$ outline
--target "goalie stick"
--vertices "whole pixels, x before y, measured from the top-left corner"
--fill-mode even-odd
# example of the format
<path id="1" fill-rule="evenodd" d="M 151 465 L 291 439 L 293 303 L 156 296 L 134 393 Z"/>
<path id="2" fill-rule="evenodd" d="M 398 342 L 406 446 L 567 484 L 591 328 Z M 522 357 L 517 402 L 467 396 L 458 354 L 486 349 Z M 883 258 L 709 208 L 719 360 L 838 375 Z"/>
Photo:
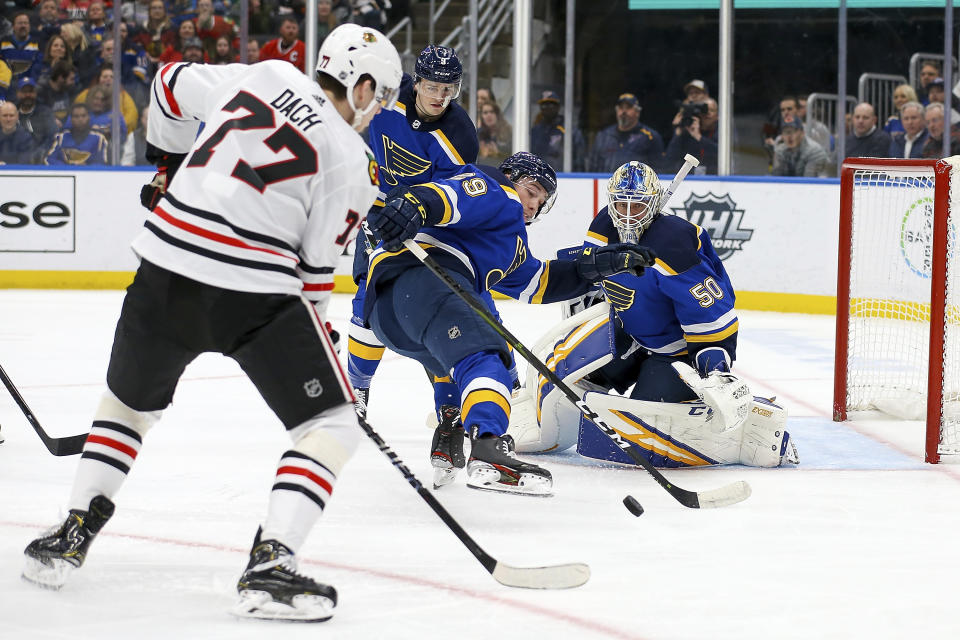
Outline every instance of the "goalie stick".
<path id="1" fill-rule="evenodd" d="M 453 517 L 423 485 L 382 438 L 363 417 L 358 415 L 358 423 L 366 434 L 404 477 L 410 485 L 477 559 L 486 570 L 500 583 L 508 587 L 539 589 L 566 589 L 580 586 L 588 581 L 590 575 L 589 565 L 576 563 L 539 567 L 514 567 L 498 561 L 480 547 Z"/>
<path id="2" fill-rule="evenodd" d="M 76 455 L 81 453 L 88 434 L 80 434 L 72 436 L 57 438 L 49 436 L 42 427 L 36 417 L 28 406 L 7 374 L 0 365 L 0 379 L 24 414 L 28 421 L 34 429 L 49 452 L 55 456 L 67 456 Z"/>
<path id="3" fill-rule="evenodd" d="M 677 502 L 692 509 L 712 507 L 724 507 L 747 499 L 750 495 L 750 485 L 741 480 L 716 489 L 705 491 L 689 491 L 676 486 L 645 458 L 634 451 L 629 441 L 622 437 L 612 428 L 551 370 L 534 355 L 487 310 L 486 306 L 467 291 L 418 245 L 412 240 L 406 240 L 403 244 L 408 249 L 455 293 L 459 298 L 465 302 L 511 346 L 545 378 L 549 381 L 627 455 L 650 474 Z"/>

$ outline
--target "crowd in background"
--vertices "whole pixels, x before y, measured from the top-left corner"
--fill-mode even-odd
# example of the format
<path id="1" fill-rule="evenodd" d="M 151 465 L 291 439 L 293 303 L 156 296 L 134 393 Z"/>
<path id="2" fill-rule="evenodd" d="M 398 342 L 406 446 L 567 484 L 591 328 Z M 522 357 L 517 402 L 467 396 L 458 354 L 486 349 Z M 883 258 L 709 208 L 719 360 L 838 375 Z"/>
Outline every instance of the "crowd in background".
<path id="1" fill-rule="evenodd" d="M 144 156 L 150 83 L 160 64 L 179 61 L 225 64 L 240 61 L 240 2 L 225 0 L 138 0 L 121 3 L 118 16 L 112 0 L 0 0 L 0 164 L 61 164 L 84 165 L 108 164 L 113 145 L 120 147 L 123 165 L 148 164 Z M 303 70 L 305 57 L 302 35 L 306 9 L 305 0 L 248 0 L 247 63 L 270 59 L 283 59 Z M 352 22 L 382 30 L 409 10 L 409 0 L 313 0 L 317 2 L 318 46 L 330 31 L 341 23 Z M 120 48 L 120 138 L 113 141 L 114 53 Z M 114 18 L 119 17 L 119 46 L 114 40 Z"/>

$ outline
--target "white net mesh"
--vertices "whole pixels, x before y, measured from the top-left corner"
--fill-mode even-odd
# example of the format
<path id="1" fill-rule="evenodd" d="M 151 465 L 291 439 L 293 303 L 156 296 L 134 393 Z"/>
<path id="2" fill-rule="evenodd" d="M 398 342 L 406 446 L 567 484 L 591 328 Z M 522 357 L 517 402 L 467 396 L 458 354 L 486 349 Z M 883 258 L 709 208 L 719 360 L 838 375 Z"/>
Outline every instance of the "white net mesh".
<path id="1" fill-rule="evenodd" d="M 904 419 L 925 419 L 928 385 L 931 296 L 931 275 L 933 270 L 934 196 L 935 173 L 932 167 L 859 170 L 854 173 L 850 277 L 850 311 L 847 374 L 847 410 L 876 409 Z M 960 302 L 954 267 L 956 236 L 954 222 L 950 218 L 947 253 L 946 316 L 944 320 L 943 377 L 943 419 L 940 429 L 940 454 L 960 454 Z M 951 174 L 951 199 L 960 183 L 955 169 Z"/>

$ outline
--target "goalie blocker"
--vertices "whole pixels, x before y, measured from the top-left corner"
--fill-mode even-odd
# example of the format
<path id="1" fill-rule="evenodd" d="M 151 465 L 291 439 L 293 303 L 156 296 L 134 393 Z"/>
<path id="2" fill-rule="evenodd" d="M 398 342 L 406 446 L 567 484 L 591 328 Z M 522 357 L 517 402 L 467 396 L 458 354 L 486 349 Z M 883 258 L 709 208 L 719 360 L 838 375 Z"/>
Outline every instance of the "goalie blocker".
<path id="1" fill-rule="evenodd" d="M 673 403 L 636 400 L 610 393 L 583 378 L 613 360 L 613 336 L 608 303 L 593 306 L 570 317 L 548 331 L 533 349 L 565 382 L 580 393 L 583 400 L 635 446 L 654 466 L 670 468 L 725 464 L 771 467 L 798 462 L 797 452 L 786 428 L 787 411 L 772 400 L 753 396 L 744 382 L 732 374 L 717 372 L 703 379 L 691 367 L 680 362 L 674 365 L 681 377 L 701 399 L 693 402 Z M 563 451 L 575 445 L 578 453 L 588 458 L 634 465 L 633 461 L 559 393 L 551 383 L 530 368 L 524 388 L 514 395 L 508 432 L 515 439 L 517 451 L 527 453 Z"/>

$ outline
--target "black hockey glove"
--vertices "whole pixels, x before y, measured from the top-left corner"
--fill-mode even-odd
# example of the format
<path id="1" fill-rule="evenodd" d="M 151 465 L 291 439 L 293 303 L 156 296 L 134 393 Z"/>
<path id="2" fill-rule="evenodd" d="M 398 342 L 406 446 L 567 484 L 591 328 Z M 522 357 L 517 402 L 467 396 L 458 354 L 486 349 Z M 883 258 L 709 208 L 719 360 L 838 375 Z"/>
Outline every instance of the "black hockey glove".
<path id="1" fill-rule="evenodd" d="M 376 211 L 371 211 L 368 216 L 367 221 L 370 228 L 381 241 L 385 249 L 389 251 L 395 251 L 401 249 L 404 241 L 413 238 L 421 227 L 426 223 L 428 215 L 427 209 L 419 198 L 408 190 L 388 197 L 383 207 Z"/>
<path id="2" fill-rule="evenodd" d="M 168 175 L 165 168 L 160 168 L 153 178 L 151 182 L 142 186 L 140 195 L 141 203 L 146 209 L 152 211 L 165 193 L 168 179 Z"/>
<path id="3" fill-rule="evenodd" d="M 169 153 L 148 143 L 146 154 L 147 160 L 157 166 L 157 171 L 150 183 L 142 186 L 140 196 L 142 205 L 149 210 L 152 211 L 166 191 L 176 172 L 185 158 L 186 154 Z"/>
<path id="4" fill-rule="evenodd" d="M 626 243 L 617 243 L 601 247 L 586 247 L 577 260 L 577 268 L 580 276 L 591 282 L 598 282 L 607 277 L 626 271 L 638 276 L 642 275 L 645 267 L 653 266 L 657 255 L 649 248 L 638 245 Z"/>

